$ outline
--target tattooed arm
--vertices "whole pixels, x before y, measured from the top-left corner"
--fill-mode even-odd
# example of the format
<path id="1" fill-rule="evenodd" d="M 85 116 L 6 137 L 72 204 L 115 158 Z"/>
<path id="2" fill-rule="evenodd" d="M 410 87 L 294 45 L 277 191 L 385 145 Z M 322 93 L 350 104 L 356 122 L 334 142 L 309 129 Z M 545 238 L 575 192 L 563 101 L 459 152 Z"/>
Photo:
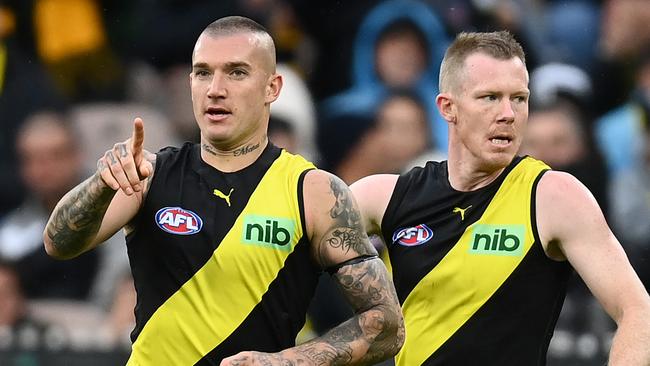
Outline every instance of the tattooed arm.
<path id="1" fill-rule="evenodd" d="M 152 176 L 155 163 L 155 155 L 143 150 L 144 130 L 142 120 L 138 118 L 134 122 L 133 137 L 116 145 L 98 160 L 96 173 L 70 191 L 58 202 L 49 219 L 44 232 L 44 245 L 48 254 L 59 259 L 72 258 L 94 247 L 107 239 L 124 226 L 136 215 L 148 187 L 146 180 Z"/>
<path id="2" fill-rule="evenodd" d="M 322 267 L 336 271 L 333 275 L 355 312 L 355 316 L 322 336 L 295 347 L 273 354 L 257 352 L 243 352 L 224 360 L 220 365 L 371 365 L 391 357 L 397 353 L 403 344 L 405 333 L 402 315 L 394 288 L 384 265 L 369 241 L 360 218 L 359 211 L 348 187 L 338 178 L 326 172 L 317 170 L 307 173 L 304 184 L 304 200 L 307 229 L 314 251 L 314 257 Z"/>

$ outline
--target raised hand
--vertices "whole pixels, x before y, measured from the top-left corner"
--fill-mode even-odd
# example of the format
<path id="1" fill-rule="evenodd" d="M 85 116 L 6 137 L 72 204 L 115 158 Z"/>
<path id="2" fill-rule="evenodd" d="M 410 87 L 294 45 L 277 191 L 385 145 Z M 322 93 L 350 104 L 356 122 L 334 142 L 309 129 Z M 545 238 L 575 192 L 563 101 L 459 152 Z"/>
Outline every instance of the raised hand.
<path id="1" fill-rule="evenodd" d="M 143 187 L 140 182 L 151 175 L 153 172 L 153 164 L 147 159 L 145 159 L 143 147 L 144 139 L 144 124 L 141 118 L 134 118 L 133 131 L 132 137 L 123 142 L 117 143 L 100 158 L 97 163 L 98 172 L 105 184 L 115 190 L 122 189 L 126 195 L 131 195 L 135 192 L 141 191 Z"/>

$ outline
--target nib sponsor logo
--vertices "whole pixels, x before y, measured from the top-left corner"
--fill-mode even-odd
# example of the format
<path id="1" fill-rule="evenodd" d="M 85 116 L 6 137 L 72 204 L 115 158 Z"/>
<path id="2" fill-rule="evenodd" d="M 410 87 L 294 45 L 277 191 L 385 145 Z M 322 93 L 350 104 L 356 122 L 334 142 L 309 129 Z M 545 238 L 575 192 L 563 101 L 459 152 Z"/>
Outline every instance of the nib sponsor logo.
<path id="1" fill-rule="evenodd" d="M 520 256 L 523 254 L 525 233 L 525 225 L 475 225 L 473 229 L 472 239 L 470 243 L 469 252 L 475 254 L 503 255 L 508 256 Z"/>
<path id="2" fill-rule="evenodd" d="M 290 251 L 291 247 L 290 243 L 294 233 L 295 224 L 293 220 L 284 218 L 269 217 L 253 215 L 249 215 L 244 218 L 244 228 L 242 241 L 247 244 L 253 244 L 272 248 Z"/>

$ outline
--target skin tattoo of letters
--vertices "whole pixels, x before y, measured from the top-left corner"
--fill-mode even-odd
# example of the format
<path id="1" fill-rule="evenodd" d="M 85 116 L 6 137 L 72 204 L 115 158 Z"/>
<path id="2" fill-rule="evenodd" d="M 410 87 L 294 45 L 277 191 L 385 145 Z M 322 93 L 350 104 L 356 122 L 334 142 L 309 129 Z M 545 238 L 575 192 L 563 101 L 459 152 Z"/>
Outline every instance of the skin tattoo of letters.
<path id="1" fill-rule="evenodd" d="M 256 144 L 250 144 L 239 148 L 233 151 L 232 154 L 234 156 L 240 156 L 245 155 L 254 151 L 260 148 L 261 144 L 259 142 Z M 220 155 L 218 151 L 213 147 L 205 143 L 201 144 L 203 150 L 215 156 Z"/>

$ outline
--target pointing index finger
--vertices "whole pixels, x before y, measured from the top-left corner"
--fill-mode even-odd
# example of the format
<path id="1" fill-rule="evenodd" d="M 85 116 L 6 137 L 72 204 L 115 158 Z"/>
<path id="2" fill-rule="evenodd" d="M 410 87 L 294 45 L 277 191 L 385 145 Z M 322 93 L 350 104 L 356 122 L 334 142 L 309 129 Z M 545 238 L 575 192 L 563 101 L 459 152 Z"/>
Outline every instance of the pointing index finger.
<path id="1" fill-rule="evenodd" d="M 134 119 L 134 126 L 132 138 L 131 137 L 132 143 L 132 151 L 134 155 L 136 155 L 142 152 L 144 140 L 144 124 L 142 119 L 138 117 Z"/>

